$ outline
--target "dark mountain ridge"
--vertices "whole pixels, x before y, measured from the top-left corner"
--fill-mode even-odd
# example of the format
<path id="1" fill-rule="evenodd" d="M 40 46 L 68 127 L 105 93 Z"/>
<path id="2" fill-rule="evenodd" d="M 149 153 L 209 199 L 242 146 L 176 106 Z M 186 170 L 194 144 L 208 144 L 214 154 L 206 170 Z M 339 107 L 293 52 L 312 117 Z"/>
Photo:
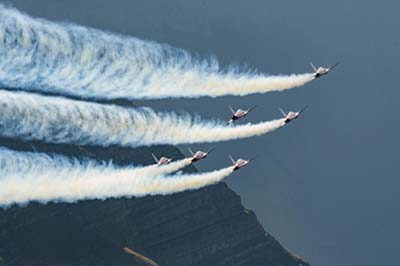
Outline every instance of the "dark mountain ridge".
<path id="1" fill-rule="evenodd" d="M 292 254 L 262 228 L 253 212 L 243 207 L 239 196 L 224 183 L 220 183 L 197 190 L 189 191 L 166 196 L 148 196 L 140 198 L 125 198 L 102 200 L 85 200 L 74 204 L 60 203 L 51 203 L 47 204 L 31 203 L 25 206 L 15 206 L 5 209 L 0 209 L 0 265 L 23 266 L 71 265 L 75 266 L 92 265 L 128 265 L 205 266 L 279 266 L 310 265 L 300 258 Z M 68 155 L 94 157 L 103 160 L 112 160 L 116 163 L 122 165 L 134 162 L 138 164 L 152 164 L 151 152 L 179 157 L 183 156 L 177 148 L 169 146 L 145 147 L 137 149 L 114 147 L 105 148 L 97 147 L 78 147 L 70 145 L 50 145 L 37 142 L 32 144 L 4 139 L 0 139 L 0 145 L 19 150 L 32 150 L 61 153 Z M 194 167 L 189 167 L 184 171 L 191 172 L 195 171 Z"/>

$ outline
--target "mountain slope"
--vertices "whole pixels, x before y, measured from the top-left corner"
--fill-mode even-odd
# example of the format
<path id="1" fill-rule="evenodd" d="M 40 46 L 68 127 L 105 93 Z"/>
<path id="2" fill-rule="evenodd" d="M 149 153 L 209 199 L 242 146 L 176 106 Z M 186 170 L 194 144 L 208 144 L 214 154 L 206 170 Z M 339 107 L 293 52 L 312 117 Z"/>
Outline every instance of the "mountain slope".
<path id="1" fill-rule="evenodd" d="M 158 264 L 168 266 L 231 266 L 308 265 L 308 263 L 293 255 L 283 247 L 271 236 L 264 231 L 253 212 L 243 207 L 239 196 L 224 183 L 219 183 L 202 189 L 165 196 L 151 196 L 140 198 L 124 198 L 118 199 L 81 201 L 77 204 L 51 203 L 46 205 L 31 203 L 26 206 L 16 206 L 6 209 L 0 209 L 0 256 L 4 261 L 4 265 L 28 265 L 32 266 L 69 265 L 77 266 L 90 265 L 150 266 Z M 147 164 L 151 162 L 151 151 L 162 154 L 183 157 L 177 148 L 166 146 L 138 149 L 85 147 L 81 149 L 66 145 L 47 145 L 35 143 L 34 148 L 39 151 L 51 151 L 77 155 L 84 153 L 103 159 L 113 158 L 116 163 L 125 164 L 132 161 Z M 0 140 L 0 144 L 22 150 L 31 148 L 28 144 Z M 194 167 L 189 167 L 186 171 L 195 171 Z M 126 247 L 133 252 L 127 252 Z"/>

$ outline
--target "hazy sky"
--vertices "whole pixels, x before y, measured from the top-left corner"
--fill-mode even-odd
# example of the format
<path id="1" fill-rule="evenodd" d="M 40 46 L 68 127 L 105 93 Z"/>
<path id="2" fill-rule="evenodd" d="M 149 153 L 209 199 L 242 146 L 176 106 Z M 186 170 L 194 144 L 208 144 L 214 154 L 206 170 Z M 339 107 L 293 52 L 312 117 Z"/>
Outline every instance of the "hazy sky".
<path id="1" fill-rule="evenodd" d="M 309 108 L 300 119 L 284 128 L 266 136 L 216 144 L 217 149 L 210 159 L 197 165 L 200 170 L 218 168 L 229 163 L 227 154 L 244 157 L 259 156 L 252 165 L 230 177 L 227 181 L 232 188 L 241 195 L 244 205 L 255 210 L 265 229 L 274 235 L 286 246 L 316 266 L 357 265 L 397 265 L 400 216 L 398 204 L 400 199 L 398 165 L 400 165 L 399 118 L 396 112 L 399 105 L 400 90 L 397 79 L 400 73 L 399 1 L 389 0 L 384 1 L 340 0 L 331 1 L 243 0 L 190 1 L 186 0 L 73 0 L 65 1 L 43 0 L 14 0 L 7 2 L 32 15 L 76 23 L 174 45 L 200 55 L 216 55 L 223 64 L 233 63 L 246 64 L 266 73 L 303 73 L 311 70 L 308 64 L 311 60 L 317 65 L 329 65 L 341 60 L 341 65 L 326 77 L 300 88 L 291 91 L 243 97 L 204 98 L 195 100 L 182 99 L 138 102 L 142 105 L 149 105 L 159 110 L 186 110 L 208 117 L 228 118 L 230 114 L 227 105 L 246 108 L 255 105 L 259 106 L 248 120 L 255 121 L 274 118 L 280 115 L 278 108 L 297 109 L 308 104 Z M 212 146 L 197 146 L 207 148 Z"/>

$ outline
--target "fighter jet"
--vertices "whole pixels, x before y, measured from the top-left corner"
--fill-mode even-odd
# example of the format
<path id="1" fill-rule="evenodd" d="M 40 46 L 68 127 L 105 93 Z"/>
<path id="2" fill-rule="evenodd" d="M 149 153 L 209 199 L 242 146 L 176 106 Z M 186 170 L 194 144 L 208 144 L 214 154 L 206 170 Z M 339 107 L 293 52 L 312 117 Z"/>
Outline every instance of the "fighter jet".
<path id="1" fill-rule="evenodd" d="M 161 157 L 159 160 L 152 152 L 152 155 L 157 164 L 157 166 L 165 165 L 170 163 L 173 159 L 174 158 Z"/>
<path id="2" fill-rule="evenodd" d="M 229 155 L 229 157 L 233 164 L 233 171 L 235 171 L 244 167 L 248 165 L 251 161 L 255 159 L 255 157 L 248 160 L 240 159 L 239 159 L 236 161 L 233 159 L 231 155 Z"/>
<path id="3" fill-rule="evenodd" d="M 326 68 L 322 67 L 319 67 L 318 69 L 314 66 L 312 62 L 310 62 L 311 67 L 312 67 L 315 72 L 314 73 L 314 79 L 316 79 L 324 75 L 328 74 L 329 71 L 336 67 L 339 63 L 339 62 L 330 67 Z"/>
<path id="4" fill-rule="evenodd" d="M 288 123 L 292 121 L 293 120 L 297 119 L 302 112 L 308 108 L 308 106 L 305 106 L 305 107 L 297 112 L 293 112 L 291 111 L 288 113 L 286 114 L 280 107 L 280 110 L 283 115 L 285 119 L 285 121 L 283 121 L 281 126 L 283 126 Z"/>
<path id="5" fill-rule="evenodd" d="M 191 159 L 190 157 L 192 163 L 195 162 L 196 162 L 205 158 L 212 152 L 216 149 L 214 148 L 212 149 L 207 152 L 204 152 L 200 150 L 195 153 L 189 148 L 188 149 L 192 156 Z"/>
<path id="6" fill-rule="evenodd" d="M 237 109 L 239 110 L 234 111 L 232 107 L 230 105 L 229 108 L 230 109 L 232 113 L 232 117 L 231 118 L 228 122 L 228 124 L 230 124 L 237 120 L 246 116 L 248 116 L 246 115 L 257 107 L 258 106 L 255 106 L 247 110 Z"/>

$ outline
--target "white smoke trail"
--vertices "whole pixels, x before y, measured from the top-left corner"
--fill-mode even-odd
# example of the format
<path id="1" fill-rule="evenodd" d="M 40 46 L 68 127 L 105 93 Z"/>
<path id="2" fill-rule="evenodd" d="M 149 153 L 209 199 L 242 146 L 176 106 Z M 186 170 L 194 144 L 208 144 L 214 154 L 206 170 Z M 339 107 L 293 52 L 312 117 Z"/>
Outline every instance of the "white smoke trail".
<path id="1" fill-rule="evenodd" d="M 45 166 L 52 170 L 61 171 L 64 169 L 72 169 L 75 165 L 91 167 L 98 166 L 100 165 L 106 168 L 109 167 L 113 167 L 112 164 L 100 164 L 94 161 L 89 161 L 81 162 L 76 159 L 68 159 L 64 156 L 52 155 L 51 156 L 43 153 L 23 152 L 18 152 L 10 150 L 4 148 L 0 148 L 0 178 L 6 176 L 13 175 L 18 169 L 18 174 L 22 176 L 41 171 L 41 169 Z M 126 169 L 132 170 L 136 175 L 151 176 L 156 176 L 170 174 L 178 171 L 191 164 L 191 158 L 185 158 L 180 160 L 172 162 L 166 165 L 156 166 L 158 165 L 127 167 Z M 120 169 L 124 169 L 121 166 Z"/>
<path id="2" fill-rule="evenodd" d="M 24 153 L 0 149 L 0 164 L 2 168 L 0 175 L 0 206 L 8 206 L 15 203 L 22 204 L 31 201 L 39 201 L 43 203 L 54 201 L 72 202 L 85 199 L 101 199 L 123 197 L 136 197 L 159 194 L 164 195 L 198 188 L 219 182 L 233 172 L 233 166 L 212 172 L 197 174 L 178 174 L 171 176 L 155 175 L 154 167 L 133 168 L 129 167 L 118 168 L 110 164 L 99 164 L 93 161 L 80 162 L 76 160 L 69 160 L 62 156 L 51 157 L 42 154 Z M 157 168 L 171 170 L 171 165 Z"/>
<path id="3" fill-rule="evenodd" d="M 39 140 L 51 143 L 67 143 L 83 145 L 97 145 L 106 146 L 114 144 L 124 146 L 147 146 L 159 144 L 184 144 L 214 142 L 224 141 L 261 135 L 280 128 L 284 119 L 279 119 L 267 122 L 234 126 L 227 126 L 226 122 L 210 121 L 203 121 L 198 118 L 185 114 L 179 116 L 173 113 L 157 113 L 148 108 L 129 109 L 111 105 L 105 105 L 71 100 L 58 97 L 47 97 L 21 92 L 0 91 L 0 136 L 20 138 L 28 140 Z"/>
<path id="4" fill-rule="evenodd" d="M 214 97 L 226 95 L 244 95 L 289 89 L 301 86 L 313 79 L 311 74 L 269 76 L 251 71 L 242 72 L 235 66 L 224 70 L 220 68 L 216 59 L 200 60 L 192 56 L 188 52 L 165 45 L 130 37 L 125 37 L 85 27 L 63 23 L 54 23 L 41 19 L 32 18 L 14 9 L 0 5 L 0 85 L 27 90 L 32 89 L 66 95 L 73 95 L 85 98 L 127 98 L 131 99 L 210 96 Z"/>

